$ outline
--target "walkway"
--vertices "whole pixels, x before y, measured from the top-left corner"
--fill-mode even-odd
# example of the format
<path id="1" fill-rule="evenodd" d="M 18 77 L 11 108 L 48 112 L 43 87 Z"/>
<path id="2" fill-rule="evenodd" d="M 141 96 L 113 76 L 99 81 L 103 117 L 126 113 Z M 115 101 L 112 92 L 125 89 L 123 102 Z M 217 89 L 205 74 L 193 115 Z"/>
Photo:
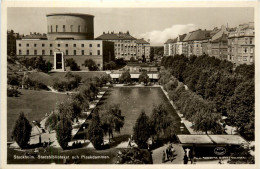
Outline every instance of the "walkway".
<path id="1" fill-rule="evenodd" d="M 181 145 L 177 144 L 172 144 L 173 148 L 175 149 L 175 153 L 173 153 L 177 156 L 175 156 L 173 161 L 171 162 L 172 161 L 167 161 L 163 164 L 183 164 L 184 151 Z M 156 149 L 152 151 L 153 164 L 162 164 L 162 161 L 163 151 L 166 151 L 166 148 L 169 147 L 169 144 L 165 144 L 165 145 Z"/>

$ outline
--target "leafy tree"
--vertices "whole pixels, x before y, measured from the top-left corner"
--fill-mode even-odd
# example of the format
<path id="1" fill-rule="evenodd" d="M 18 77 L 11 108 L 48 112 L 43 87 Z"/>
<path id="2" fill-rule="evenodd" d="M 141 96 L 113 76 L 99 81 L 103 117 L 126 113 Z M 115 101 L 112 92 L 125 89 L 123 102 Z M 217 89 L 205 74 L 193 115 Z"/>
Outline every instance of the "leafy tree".
<path id="1" fill-rule="evenodd" d="M 147 141 L 151 134 L 151 130 L 150 125 L 149 118 L 145 113 L 143 110 L 136 121 L 135 126 L 133 128 L 133 137 L 135 141 L 139 147 L 140 148 L 147 148 Z"/>
<path id="2" fill-rule="evenodd" d="M 76 103 L 77 101 L 83 111 L 86 111 L 89 107 L 89 100 L 85 99 L 82 94 L 83 93 L 77 93 L 72 96 L 72 100 L 76 101 Z"/>
<path id="3" fill-rule="evenodd" d="M 59 103 L 57 106 L 57 110 L 58 114 L 62 117 L 66 117 L 66 118 L 71 120 L 72 122 L 74 118 L 78 118 L 81 113 L 81 106 L 79 102 L 76 100 L 68 99 L 63 102 Z"/>
<path id="4" fill-rule="evenodd" d="M 134 57 L 133 56 L 130 58 L 130 62 L 135 62 L 136 61 Z"/>
<path id="5" fill-rule="evenodd" d="M 103 143 L 103 131 L 101 127 L 101 123 L 100 118 L 97 110 L 96 112 L 94 112 L 92 117 L 91 122 L 87 130 L 88 137 L 93 145 L 96 149 L 100 149 Z"/>
<path id="6" fill-rule="evenodd" d="M 113 61 L 109 61 L 111 62 L 106 62 L 104 65 L 104 69 L 108 70 L 112 70 L 116 68 L 116 63 Z"/>
<path id="7" fill-rule="evenodd" d="M 97 71 L 98 69 L 98 67 L 95 62 L 91 59 L 87 59 L 87 61 L 86 59 L 84 63 L 87 68 L 88 66 L 89 71 Z"/>
<path id="8" fill-rule="evenodd" d="M 143 82 L 146 86 L 148 84 L 150 80 L 146 70 L 142 71 L 142 72 L 139 76 L 139 82 Z"/>
<path id="9" fill-rule="evenodd" d="M 242 75 L 245 79 L 250 79 L 254 78 L 255 74 L 255 66 L 254 64 L 250 65 L 242 64 L 243 65 L 239 65 L 237 68 L 236 66 L 235 73 Z"/>
<path id="10" fill-rule="evenodd" d="M 118 133 L 120 133 L 120 131 L 124 124 L 124 116 L 122 116 L 121 110 L 118 104 L 112 104 L 114 105 L 110 105 L 104 109 L 104 112 L 102 113 L 101 120 L 102 128 L 105 134 L 109 133 L 109 142 L 110 140 L 110 135 L 113 139 L 113 133 L 114 131 Z"/>
<path id="11" fill-rule="evenodd" d="M 100 78 L 101 82 L 103 85 L 107 84 L 107 83 L 112 81 L 112 79 L 110 75 L 108 74 L 104 74 L 106 75 L 102 75 Z"/>
<path id="12" fill-rule="evenodd" d="M 127 70 L 123 72 L 119 78 L 119 81 L 122 83 L 129 83 L 131 80 L 131 76 L 129 70 Z"/>
<path id="13" fill-rule="evenodd" d="M 79 71 L 80 69 L 80 68 L 77 64 L 73 58 L 68 58 L 70 59 L 66 59 L 66 66 L 69 66 L 71 71 Z"/>
<path id="14" fill-rule="evenodd" d="M 118 154 L 118 159 L 117 164 L 153 164 L 153 162 L 151 154 L 148 150 L 141 149 L 134 147 L 130 149 L 129 148 L 125 149 L 124 148 L 120 154 Z"/>
<path id="15" fill-rule="evenodd" d="M 61 118 L 57 125 L 56 130 L 56 137 L 58 141 L 58 142 L 62 148 L 63 149 L 67 149 L 68 145 L 68 142 L 71 141 L 72 137 L 71 133 L 72 131 L 72 124 L 70 119 L 64 116 L 61 116 Z"/>
<path id="16" fill-rule="evenodd" d="M 156 136 L 157 138 L 158 139 L 164 137 L 165 137 L 165 135 L 167 127 L 169 127 L 172 122 L 168 115 L 168 111 L 166 109 L 165 105 L 161 104 L 157 105 L 159 106 L 154 106 L 150 119 L 151 130 L 152 134 Z"/>
<path id="17" fill-rule="evenodd" d="M 13 129 L 12 134 L 14 139 L 17 143 L 22 149 L 27 148 L 29 140 L 31 135 L 32 127 L 30 123 L 25 116 L 23 112 L 21 112 L 17 120 L 16 121 L 15 125 Z"/>
<path id="18" fill-rule="evenodd" d="M 197 112 L 194 116 L 194 121 L 193 119 L 194 125 L 194 130 L 197 131 L 204 131 L 207 135 L 209 130 L 210 131 L 213 133 L 218 134 L 222 134 L 223 130 L 221 125 L 220 124 L 221 117 L 220 115 L 216 113 L 210 107 L 206 107 L 206 106 L 202 108 L 201 109 L 201 110 Z"/>
<path id="19" fill-rule="evenodd" d="M 20 85 L 21 78 L 17 75 L 15 74 L 13 75 L 8 76 L 8 80 L 7 83 L 11 85 L 18 86 Z"/>
<path id="20" fill-rule="evenodd" d="M 18 97 L 20 93 L 21 94 L 21 92 L 20 92 L 16 89 L 7 89 L 7 96 L 10 97 L 14 97 L 12 96 Z"/>
<path id="21" fill-rule="evenodd" d="M 254 82 L 252 79 L 251 81 L 247 81 L 242 83 L 235 89 L 235 93 L 234 94 L 230 99 L 228 103 L 228 117 L 230 120 L 231 124 L 235 126 L 242 135 L 245 131 L 245 127 L 250 121 L 254 117 L 255 107 L 254 109 L 255 104 L 254 102 L 255 98 L 254 93 L 255 93 L 254 86 Z"/>
<path id="22" fill-rule="evenodd" d="M 49 131 L 54 130 L 57 128 L 57 125 L 60 120 L 60 116 L 56 113 L 53 113 L 46 119 L 45 124 L 45 129 L 49 129 Z"/>

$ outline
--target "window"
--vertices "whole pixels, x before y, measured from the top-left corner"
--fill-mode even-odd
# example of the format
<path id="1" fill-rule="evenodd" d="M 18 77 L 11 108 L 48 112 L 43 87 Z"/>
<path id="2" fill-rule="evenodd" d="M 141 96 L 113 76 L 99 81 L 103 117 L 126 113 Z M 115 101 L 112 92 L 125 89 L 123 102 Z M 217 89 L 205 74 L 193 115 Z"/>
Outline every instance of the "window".
<path id="1" fill-rule="evenodd" d="M 20 49 L 19 51 L 19 55 L 22 55 L 22 53 Z"/>
<path id="2" fill-rule="evenodd" d="M 60 44 L 57 44 L 58 47 L 60 47 Z"/>
<path id="3" fill-rule="evenodd" d="M 34 44 L 34 47 L 37 47 L 37 44 Z"/>
<path id="4" fill-rule="evenodd" d="M 69 55 L 69 53 L 67 49 L 66 51 L 66 55 Z"/>
<path id="5" fill-rule="evenodd" d="M 50 44 L 50 47 L 52 47 L 52 44 Z"/>
<path id="6" fill-rule="evenodd" d="M 253 60 L 253 56 L 250 56 L 250 61 L 252 64 Z"/>
<path id="7" fill-rule="evenodd" d="M 78 32 L 81 32 L 81 28 L 79 24 L 78 27 Z"/>
<path id="8" fill-rule="evenodd" d="M 250 53 L 254 53 L 254 48 L 250 48 Z"/>
<path id="9" fill-rule="evenodd" d="M 34 50 L 34 55 L 37 55 L 37 50 Z"/>
<path id="10" fill-rule="evenodd" d="M 53 51 L 51 49 L 50 51 L 50 55 L 53 55 Z"/>
<path id="11" fill-rule="evenodd" d="M 45 55 L 45 50 L 42 50 L 42 55 Z"/>
<path id="12" fill-rule="evenodd" d="M 58 25 L 56 25 L 56 32 L 58 32 Z"/>
<path id="13" fill-rule="evenodd" d="M 51 26 L 51 32 L 53 32 L 52 25 Z"/>
<path id="14" fill-rule="evenodd" d="M 252 38 L 250 38 L 250 44 L 252 44 Z"/>
<path id="15" fill-rule="evenodd" d="M 247 56 L 243 56 L 243 61 L 247 61 Z"/>
<path id="16" fill-rule="evenodd" d="M 81 44 L 81 47 L 84 47 L 84 44 Z"/>
<path id="17" fill-rule="evenodd" d="M 65 44 L 66 47 L 68 47 L 68 44 Z"/>
<path id="18" fill-rule="evenodd" d="M 73 44 L 73 47 L 76 47 L 76 44 Z"/>
<path id="19" fill-rule="evenodd" d="M 244 52 L 247 53 L 247 48 L 246 49 L 245 47 Z"/>
<path id="20" fill-rule="evenodd" d="M 42 47 L 46 46 L 44 45 L 46 44 L 42 44 Z"/>
<path id="21" fill-rule="evenodd" d="M 67 31 L 65 29 L 65 25 L 63 25 L 63 32 Z"/>
<path id="22" fill-rule="evenodd" d="M 21 47 L 21 44 L 19 42 L 19 47 Z"/>
<path id="23" fill-rule="evenodd" d="M 70 25 L 71 32 L 73 32 L 73 25 Z"/>
<path id="24" fill-rule="evenodd" d="M 97 55 L 100 55 L 100 50 L 97 50 Z"/>
<path id="25" fill-rule="evenodd" d="M 76 55 L 76 50 L 74 50 L 74 55 Z"/>
<path id="26" fill-rule="evenodd" d="M 92 47 L 92 44 L 89 44 L 89 47 Z"/>
<path id="27" fill-rule="evenodd" d="M 81 54 L 84 55 L 84 50 L 83 51 L 82 49 Z"/>
<path id="28" fill-rule="evenodd" d="M 28 51 L 27 49 L 26 54 L 29 55 L 29 50 Z"/>
<path id="29" fill-rule="evenodd" d="M 27 42 L 26 46 L 29 47 L 29 44 Z"/>
<path id="30" fill-rule="evenodd" d="M 90 51 L 89 55 L 92 55 L 92 52 Z"/>

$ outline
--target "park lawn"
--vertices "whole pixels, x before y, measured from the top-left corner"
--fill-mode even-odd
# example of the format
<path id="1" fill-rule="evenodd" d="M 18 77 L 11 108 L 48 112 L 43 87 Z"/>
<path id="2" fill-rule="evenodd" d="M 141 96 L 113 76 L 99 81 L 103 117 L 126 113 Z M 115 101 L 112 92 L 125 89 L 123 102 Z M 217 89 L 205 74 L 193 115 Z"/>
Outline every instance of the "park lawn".
<path id="1" fill-rule="evenodd" d="M 45 91 L 23 90 L 19 90 L 22 94 L 18 97 L 7 97 L 7 136 L 8 142 L 11 138 L 11 133 L 16 121 L 18 118 L 20 112 L 23 111 L 28 119 L 29 121 L 36 120 L 40 121 L 45 115 L 47 113 L 48 113 L 55 108 L 56 103 L 61 101 L 68 97 L 67 95 L 63 94 L 52 93 L 50 92 Z"/>
<path id="2" fill-rule="evenodd" d="M 71 72 L 74 75 L 78 75 L 82 77 L 82 81 L 86 81 L 88 79 L 95 77 L 95 76 L 100 77 L 101 75 L 105 75 L 107 73 L 103 72 L 97 72 L 99 71 L 90 72 L 92 71 L 88 72 L 75 71 Z M 62 80 L 66 79 L 65 76 L 67 72 L 52 72 L 49 74 L 52 78 L 53 79 L 57 79 Z"/>

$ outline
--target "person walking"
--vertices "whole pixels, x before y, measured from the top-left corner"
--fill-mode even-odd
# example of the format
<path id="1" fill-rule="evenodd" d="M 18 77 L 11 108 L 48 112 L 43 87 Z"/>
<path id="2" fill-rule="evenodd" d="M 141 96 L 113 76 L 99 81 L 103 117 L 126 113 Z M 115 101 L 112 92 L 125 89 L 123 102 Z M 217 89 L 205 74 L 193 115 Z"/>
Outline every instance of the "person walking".
<path id="1" fill-rule="evenodd" d="M 188 157 L 186 153 L 185 154 L 183 159 L 184 163 L 184 164 L 188 164 Z"/>
<path id="2" fill-rule="evenodd" d="M 166 162 L 165 161 L 165 151 L 163 150 L 162 163 Z"/>

